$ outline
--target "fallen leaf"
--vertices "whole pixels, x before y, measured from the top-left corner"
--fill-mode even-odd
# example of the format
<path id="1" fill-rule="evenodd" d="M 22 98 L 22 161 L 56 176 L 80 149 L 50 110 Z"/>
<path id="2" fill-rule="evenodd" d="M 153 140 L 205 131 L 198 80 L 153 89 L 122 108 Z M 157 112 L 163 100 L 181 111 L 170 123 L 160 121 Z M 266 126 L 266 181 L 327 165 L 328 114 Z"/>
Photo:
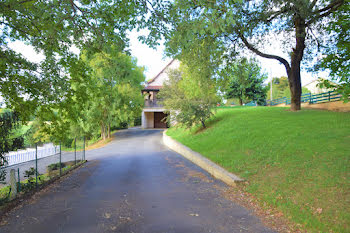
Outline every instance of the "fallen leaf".
<path id="1" fill-rule="evenodd" d="M 316 211 L 317 214 L 321 214 L 323 210 L 322 208 L 317 208 Z"/>

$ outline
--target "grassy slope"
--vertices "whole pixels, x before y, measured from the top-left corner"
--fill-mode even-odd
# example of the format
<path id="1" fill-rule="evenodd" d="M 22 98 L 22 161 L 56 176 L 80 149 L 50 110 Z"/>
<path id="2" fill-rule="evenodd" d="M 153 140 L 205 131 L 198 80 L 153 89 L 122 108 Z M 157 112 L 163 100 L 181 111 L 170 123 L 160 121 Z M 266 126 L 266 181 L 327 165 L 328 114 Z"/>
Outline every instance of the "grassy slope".
<path id="1" fill-rule="evenodd" d="M 168 135 L 199 152 L 230 171 L 246 178 L 250 183 L 244 188 L 260 200 L 278 208 L 293 221 L 304 225 L 309 231 L 336 232 L 350 232 L 350 114 L 311 110 L 304 110 L 297 112 L 290 112 L 283 108 L 260 107 L 256 108 L 242 108 L 222 109 L 217 112 L 216 117 L 209 122 L 209 129 L 199 132 L 173 128 L 168 131 Z"/>

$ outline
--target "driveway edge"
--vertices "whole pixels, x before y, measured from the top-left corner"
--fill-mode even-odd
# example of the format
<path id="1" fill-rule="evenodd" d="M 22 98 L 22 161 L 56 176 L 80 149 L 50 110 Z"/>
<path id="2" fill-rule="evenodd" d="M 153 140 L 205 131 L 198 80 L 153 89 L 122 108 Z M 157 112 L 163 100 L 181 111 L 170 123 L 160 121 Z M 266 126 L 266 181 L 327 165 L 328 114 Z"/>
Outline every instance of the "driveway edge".
<path id="1" fill-rule="evenodd" d="M 199 153 L 192 150 L 188 147 L 173 139 L 167 135 L 166 134 L 167 130 L 166 129 L 163 133 L 163 143 L 168 147 L 174 151 L 180 154 L 184 157 L 208 172 L 209 173 L 214 177 L 218 179 L 231 186 L 236 186 L 236 184 L 245 181 L 236 175 L 229 172 L 223 168 L 206 158 Z"/>

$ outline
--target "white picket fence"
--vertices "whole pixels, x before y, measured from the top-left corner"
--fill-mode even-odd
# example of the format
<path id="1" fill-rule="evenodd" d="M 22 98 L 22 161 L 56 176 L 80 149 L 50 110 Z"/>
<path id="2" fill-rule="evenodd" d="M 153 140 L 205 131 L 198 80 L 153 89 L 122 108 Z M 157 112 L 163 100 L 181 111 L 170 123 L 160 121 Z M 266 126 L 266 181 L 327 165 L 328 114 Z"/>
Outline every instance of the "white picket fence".
<path id="1" fill-rule="evenodd" d="M 34 160 L 35 160 L 35 156 L 36 152 L 35 148 L 27 148 L 29 149 L 15 151 L 5 154 L 5 157 L 7 161 L 7 166 L 9 166 L 29 161 Z M 56 154 L 60 152 L 60 147 L 56 146 L 51 143 L 47 144 L 46 144 L 42 147 L 38 147 L 37 150 L 37 157 L 38 159 L 50 156 Z"/>

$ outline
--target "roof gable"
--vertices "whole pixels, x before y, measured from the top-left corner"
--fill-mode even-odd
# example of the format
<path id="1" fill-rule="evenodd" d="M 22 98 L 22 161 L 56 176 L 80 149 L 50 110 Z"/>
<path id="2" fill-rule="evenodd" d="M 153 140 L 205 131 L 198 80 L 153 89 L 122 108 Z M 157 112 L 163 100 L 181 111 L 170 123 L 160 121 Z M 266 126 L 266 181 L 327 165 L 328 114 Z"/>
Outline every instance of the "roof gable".
<path id="1" fill-rule="evenodd" d="M 145 84 L 145 88 L 143 89 L 160 89 L 163 85 L 166 80 L 168 80 L 168 74 L 169 70 L 175 69 L 179 68 L 180 63 L 178 60 L 174 59 L 168 63 L 156 76 Z"/>

